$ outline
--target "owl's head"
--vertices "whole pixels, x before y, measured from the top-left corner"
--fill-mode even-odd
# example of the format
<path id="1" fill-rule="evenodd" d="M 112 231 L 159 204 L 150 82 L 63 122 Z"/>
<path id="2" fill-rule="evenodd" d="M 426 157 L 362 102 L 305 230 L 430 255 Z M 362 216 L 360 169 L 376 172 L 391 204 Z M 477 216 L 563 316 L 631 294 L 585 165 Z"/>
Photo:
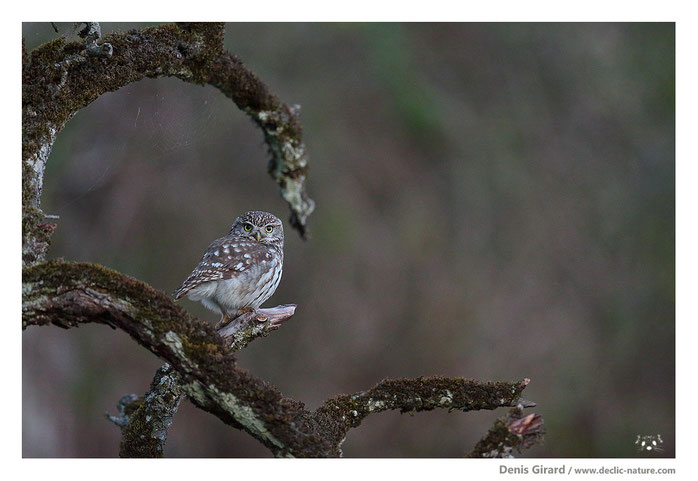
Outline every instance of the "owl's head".
<path id="1" fill-rule="evenodd" d="M 241 238 L 248 238 L 252 241 L 268 244 L 283 243 L 284 237 L 282 220 L 272 214 L 261 211 L 249 211 L 238 217 L 233 224 L 230 233 L 231 234 Z"/>

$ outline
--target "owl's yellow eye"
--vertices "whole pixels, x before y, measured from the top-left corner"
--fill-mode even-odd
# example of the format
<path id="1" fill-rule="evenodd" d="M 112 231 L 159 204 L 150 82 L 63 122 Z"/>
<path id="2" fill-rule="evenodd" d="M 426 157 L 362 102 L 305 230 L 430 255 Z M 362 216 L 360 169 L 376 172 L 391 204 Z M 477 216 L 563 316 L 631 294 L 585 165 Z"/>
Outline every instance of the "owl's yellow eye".
<path id="1" fill-rule="evenodd" d="M 265 229 L 267 233 L 271 233 L 273 231 L 273 227 L 270 225 L 269 225 L 265 227 Z"/>
<path id="2" fill-rule="evenodd" d="M 244 225 L 244 229 L 247 233 L 248 232 L 252 230 L 252 225 L 248 223 Z"/>

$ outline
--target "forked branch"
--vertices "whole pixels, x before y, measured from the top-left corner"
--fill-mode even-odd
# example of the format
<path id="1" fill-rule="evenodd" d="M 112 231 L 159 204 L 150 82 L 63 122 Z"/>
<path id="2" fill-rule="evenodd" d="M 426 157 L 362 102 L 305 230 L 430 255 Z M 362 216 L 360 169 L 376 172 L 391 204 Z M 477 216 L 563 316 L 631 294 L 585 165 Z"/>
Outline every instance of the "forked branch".
<path id="1" fill-rule="evenodd" d="M 341 444 L 349 429 L 358 425 L 368 414 L 385 410 L 417 411 L 441 408 L 463 410 L 486 409 L 516 405 L 526 382 L 490 383 L 454 378 L 433 377 L 384 381 L 368 391 L 351 395 L 342 395 L 328 401 L 314 413 L 305 409 L 302 403 L 284 397 L 272 386 L 237 367 L 230 344 L 208 324 L 190 316 L 166 295 L 141 282 L 107 268 L 88 263 L 76 263 L 54 260 L 23 271 L 23 327 L 51 324 L 66 328 L 92 322 L 103 323 L 123 330 L 140 344 L 168 362 L 181 378 L 181 389 L 197 406 L 212 413 L 225 422 L 249 433 L 280 456 L 338 456 Z"/>
<path id="2" fill-rule="evenodd" d="M 22 113 L 23 137 L 22 164 L 23 253 L 22 328 L 51 324 L 67 329 L 85 323 L 102 323 L 127 332 L 135 341 L 167 362 L 157 373 L 150 390 L 144 397 L 123 397 L 119 405 L 120 415 L 109 417 L 122 428 L 122 456 L 161 456 L 168 427 L 184 395 L 199 407 L 217 416 L 225 423 L 248 432 L 278 456 L 339 456 L 347 432 L 371 413 L 392 409 L 408 412 L 441 408 L 464 411 L 522 405 L 520 396 L 528 381 L 491 383 L 444 377 L 385 380 L 365 392 L 334 397 L 312 413 L 300 402 L 284 397 L 277 389 L 236 366 L 234 352 L 276 328 L 295 313 L 293 304 L 247 314 L 218 331 L 188 314 L 163 293 L 142 282 L 97 264 L 45 260 L 54 226 L 40 208 L 44 169 L 56 136 L 71 116 L 101 95 L 144 78 L 174 76 L 185 81 L 216 86 L 255 121 L 262 130 L 272 156 L 268 169 L 292 211 L 291 223 L 304 237 L 307 217 L 314 207 L 304 190 L 307 160 L 296 109 L 283 104 L 237 57 L 223 50 L 223 24 L 188 24 L 168 25 L 101 36 L 97 24 L 90 23 L 85 31 L 86 43 L 66 43 L 62 37 L 29 53 L 22 47 L 23 108 Z M 510 422 L 507 429 L 534 429 L 538 421 L 528 417 Z"/>
<path id="3" fill-rule="evenodd" d="M 121 428 L 122 437 L 120 447 L 120 457 L 162 457 L 169 427 L 182 401 L 186 396 L 184 392 L 182 377 L 173 367 L 166 363 L 156 373 L 149 390 L 143 398 L 133 394 L 122 397 L 117 406 L 121 416 L 105 415 Z M 244 313 L 227 325 L 220 327 L 218 331 L 232 351 L 237 351 L 253 340 L 277 329 L 294 314 L 296 305 L 284 305 L 273 308 L 259 309 L 254 312 Z"/>

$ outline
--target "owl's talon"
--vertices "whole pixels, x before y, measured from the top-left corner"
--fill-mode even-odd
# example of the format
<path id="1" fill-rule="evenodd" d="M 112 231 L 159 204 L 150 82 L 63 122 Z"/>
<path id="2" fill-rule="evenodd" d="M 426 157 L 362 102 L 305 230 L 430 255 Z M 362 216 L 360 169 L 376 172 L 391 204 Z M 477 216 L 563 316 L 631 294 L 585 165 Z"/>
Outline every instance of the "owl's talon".
<path id="1" fill-rule="evenodd" d="M 252 307 L 248 307 L 250 306 L 246 307 L 245 307 L 238 309 L 238 316 L 243 315 L 241 314 L 255 312 L 256 310 Z"/>
<path id="2" fill-rule="evenodd" d="M 233 319 L 226 314 L 223 314 L 220 321 L 215 325 L 215 329 L 218 330 L 228 325 Z"/>

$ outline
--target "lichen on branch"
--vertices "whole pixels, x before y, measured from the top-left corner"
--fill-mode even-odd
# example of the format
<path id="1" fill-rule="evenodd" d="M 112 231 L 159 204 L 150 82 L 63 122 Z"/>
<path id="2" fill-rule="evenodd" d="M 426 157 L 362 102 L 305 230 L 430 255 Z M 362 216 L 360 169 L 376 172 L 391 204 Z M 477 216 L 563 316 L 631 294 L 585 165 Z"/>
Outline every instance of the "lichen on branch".
<path id="1" fill-rule="evenodd" d="M 497 419 L 493 426 L 467 456 L 473 458 L 514 458 L 514 451 L 519 452 L 541 442 L 544 433 L 542 417 L 534 412 L 524 416 L 523 410 L 525 406 L 519 403 L 516 407 L 512 408 L 507 415 Z"/>
<path id="2" fill-rule="evenodd" d="M 133 394 L 122 397 L 118 404 L 121 416 L 106 416 L 121 428 L 122 438 L 120 448 L 120 457 L 162 457 L 169 427 L 182 400 L 186 397 L 184 383 L 181 375 L 168 364 L 164 364 L 156 373 L 148 392 L 142 397 Z M 242 314 L 225 325 L 216 328 L 232 351 L 238 351 L 255 339 L 266 335 L 270 332 L 277 329 L 294 314 L 296 305 L 284 305 L 273 308 L 266 308 Z M 194 389 L 190 386 L 186 389 Z"/>
<path id="3" fill-rule="evenodd" d="M 218 334 L 212 326 L 189 315 L 164 293 L 156 290 L 144 283 L 107 268 L 89 263 L 71 263 L 57 259 L 23 270 L 23 327 L 51 324 L 66 328 L 75 327 L 82 323 L 98 322 L 124 330 L 137 342 L 169 363 L 183 376 L 185 391 L 198 406 L 216 415 L 225 422 L 246 431 L 276 452 L 280 450 L 278 445 L 301 445 L 302 449 L 297 455 L 324 452 L 323 441 L 312 437 L 302 404 L 286 399 L 272 386 L 237 367 L 234 356 L 225 339 Z"/>
<path id="4" fill-rule="evenodd" d="M 83 43 L 56 39 L 28 53 L 23 44 L 22 57 L 22 153 L 23 171 L 22 190 L 23 233 L 22 328 L 52 324 L 66 329 L 85 323 L 100 323 L 123 330 L 141 345 L 168 363 L 158 371 L 147 395 L 121 398 L 119 416 L 108 417 L 122 427 L 122 456 L 161 456 L 170 423 L 183 396 L 228 424 L 249 433 L 278 456 L 325 457 L 341 455 L 341 445 L 350 428 L 357 426 L 370 414 L 387 410 L 414 412 L 441 408 L 464 411 L 518 405 L 522 408 L 530 406 L 519 398 L 528 381 L 494 383 L 436 376 L 411 379 L 386 379 L 367 391 L 333 397 L 312 413 L 301 402 L 285 397 L 273 386 L 237 367 L 234 353 L 251 341 L 275 329 L 295 313 L 293 304 L 249 313 L 218 330 L 191 316 L 164 293 L 138 280 L 96 264 L 45 259 L 54 225 L 40 208 L 44 169 L 57 134 L 74 114 L 101 95 L 141 79 L 171 76 L 193 83 L 215 85 L 261 127 L 272 157 L 268 169 L 292 211 L 291 224 L 305 237 L 307 218 L 314 208 L 304 189 L 308 165 L 297 108 L 284 105 L 237 57 L 223 50 L 223 24 L 180 24 L 159 26 L 101 37 L 97 24 L 87 23 Z M 534 417 L 520 417 L 507 424 L 508 431 L 520 435 L 531 434 L 539 421 Z"/>
<path id="5" fill-rule="evenodd" d="M 102 37 L 97 23 L 89 22 L 83 32 L 86 43 L 68 42 L 62 37 L 28 52 L 22 43 L 22 137 L 23 263 L 25 267 L 45 261 L 52 230 L 46 230 L 40 203 L 44 170 L 57 135 L 74 114 L 102 95 L 145 78 L 175 77 L 187 82 L 213 85 L 225 94 L 261 128 L 271 154 L 269 170 L 291 210 L 291 224 L 305 238 L 308 217 L 315 207 L 305 190 L 308 161 L 296 108 L 290 108 L 271 93 L 267 86 L 235 56 L 224 50 L 223 41 L 224 25 L 219 23 L 192 23 L 170 24 L 125 32 L 112 33 Z"/>
<path id="6" fill-rule="evenodd" d="M 369 390 L 351 394 L 346 394 L 330 399 L 317 409 L 315 415 L 321 424 L 328 427 L 328 434 L 339 449 L 350 428 L 358 427 L 367 415 L 388 410 L 397 410 L 410 413 L 433 410 L 438 408 L 463 411 L 480 410 L 488 410 L 515 405 L 519 402 L 521 393 L 528 383 L 528 379 L 518 382 L 485 382 L 467 379 L 438 376 L 431 376 L 412 379 L 385 379 Z"/>
<path id="7" fill-rule="evenodd" d="M 157 371 L 147 394 L 141 398 L 135 395 L 123 396 L 118 405 L 121 416 L 106 416 L 121 428 L 122 436 L 119 453 L 120 457 L 163 457 L 165 444 L 169 428 L 181 402 L 185 397 L 182 386 L 182 376 L 167 363 Z"/>
<path id="8" fill-rule="evenodd" d="M 23 326 L 52 324 L 67 328 L 90 322 L 102 323 L 125 331 L 140 344 L 168 362 L 181 377 L 181 389 L 197 406 L 215 415 L 228 424 L 248 432 L 279 456 L 340 456 L 340 446 L 350 428 L 355 427 L 369 414 L 391 409 L 407 412 L 442 408 L 463 410 L 486 409 L 515 405 L 527 383 L 490 383 L 457 378 L 435 377 L 385 380 L 369 390 L 350 395 L 341 395 L 329 400 L 315 412 L 306 411 L 302 403 L 284 397 L 274 387 L 238 368 L 228 342 L 208 324 L 190 316 L 167 296 L 144 283 L 104 267 L 89 263 L 76 263 L 54 260 L 23 270 Z"/>

